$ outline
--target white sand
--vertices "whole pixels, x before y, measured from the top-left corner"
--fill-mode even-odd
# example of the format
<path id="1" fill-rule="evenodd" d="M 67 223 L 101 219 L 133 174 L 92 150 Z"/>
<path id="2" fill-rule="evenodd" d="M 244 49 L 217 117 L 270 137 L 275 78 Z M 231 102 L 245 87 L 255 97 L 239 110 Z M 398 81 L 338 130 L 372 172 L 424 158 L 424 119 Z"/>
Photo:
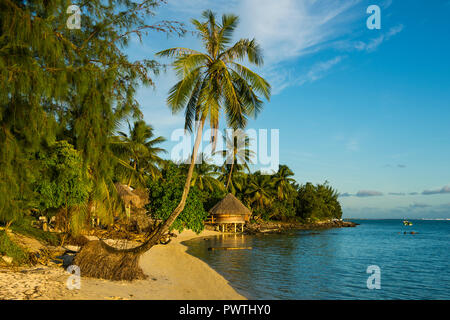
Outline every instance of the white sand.
<path id="1" fill-rule="evenodd" d="M 180 242 L 199 237 L 213 236 L 220 233 L 206 230 L 198 235 L 191 231 L 186 231 L 176 237 L 167 245 L 159 245 L 154 247 L 142 256 L 140 263 L 142 269 L 150 278 L 133 282 L 117 282 L 86 278 L 81 278 L 81 289 L 68 290 L 66 284 L 69 275 L 60 269 L 46 267 L 29 269 L 27 273 L 16 271 L 0 272 L 0 299 L 135 299 L 146 299 L 155 300 L 168 299 L 172 300 L 187 299 L 209 300 L 214 299 L 246 299 L 242 295 L 238 294 L 223 277 L 201 260 L 186 253 L 187 247 L 181 244 Z"/>

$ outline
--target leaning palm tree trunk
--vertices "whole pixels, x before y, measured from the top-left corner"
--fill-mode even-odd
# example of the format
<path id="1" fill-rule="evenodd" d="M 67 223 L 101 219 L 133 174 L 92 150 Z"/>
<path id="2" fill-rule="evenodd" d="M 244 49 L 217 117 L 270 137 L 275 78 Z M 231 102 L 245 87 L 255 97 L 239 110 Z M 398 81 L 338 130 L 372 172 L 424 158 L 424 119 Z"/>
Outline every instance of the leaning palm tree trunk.
<path id="1" fill-rule="evenodd" d="M 234 160 L 231 166 L 230 172 L 228 176 L 226 187 L 226 190 L 228 190 L 231 180 L 232 174 L 234 167 Z"/>
<path id="2" fill-rule="evenodd" d="M 172 224 L 184 209 L 189 192 L 194 168 L 202 136 L 205 118 L 200 123 L 197 133 L 190 164 L 182 196 L 178 205 L 171 214 L 168 219 L 149 234 L 147 240 L 141 245 L 137 247 L 129 249 L 118 249 L 111 246 L 102 241 L 93 241 L 88 243 L 75 258 L 74 264 L 78 266 L 83 276 L 113 280 L 129 280 L 144 279 L 146 277 L 139 265 L 139 257 L 159 242 L 161 238 L 169 229 Z"/>

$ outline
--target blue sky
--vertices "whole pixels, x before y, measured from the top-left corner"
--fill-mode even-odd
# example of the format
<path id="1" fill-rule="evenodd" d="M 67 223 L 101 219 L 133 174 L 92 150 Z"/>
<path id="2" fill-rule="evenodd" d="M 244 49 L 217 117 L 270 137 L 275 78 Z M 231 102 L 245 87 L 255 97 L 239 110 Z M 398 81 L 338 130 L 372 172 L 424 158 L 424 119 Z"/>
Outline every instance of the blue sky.
<path id="1" fill-rule="evenodd" d="M 297 181 L 319 183 L 327 180 L 343 195 L 340 199 L 344 209 L 344 217 L 373 218 L 450 218 L 450 40 L 450 1 L 390 0 L 381 1 L 265 0 L 216 1 L 210 0 L 169 0 L 158 11 L 154 21 L 164 19 L 184 22 L 189 30 L 194 30 L 189 22 L 190 18 L 199 18 L 203 9 L 211 9 L 218 13 L 233 13 L 240 16 L 241 22 L 235 37 L 256 38 L 264 50 L 265 65 L 257 70 L 273 85 L 273 96 L 257 119 L 250 121 L 249 128 L 280 129 L 280 162 L 289 166 L 296 174 Z M 183 114 L 172 115 L 165 104 L 168 89 L 177 81 L 175 75 L 169 71 L 155 78 L 156 88 L 142 88 L 138 94 L 145 120 L 154 126 L 157 134 L 169 138 L 174 129 L 183 127 Z M 199 40 L 191 34 L 181 37 L 151 33 L 140 43 L 135 41 L 128 50 L 131 59 L 153 58 L 154 52 L 174 46 L 202 49 Z M 366 27 L 367 7 L 374 4 L 381 7 L 381 30 L 370 30 Z M 169 141 L 164 146 L 170 150 L 175 143 Z"/>

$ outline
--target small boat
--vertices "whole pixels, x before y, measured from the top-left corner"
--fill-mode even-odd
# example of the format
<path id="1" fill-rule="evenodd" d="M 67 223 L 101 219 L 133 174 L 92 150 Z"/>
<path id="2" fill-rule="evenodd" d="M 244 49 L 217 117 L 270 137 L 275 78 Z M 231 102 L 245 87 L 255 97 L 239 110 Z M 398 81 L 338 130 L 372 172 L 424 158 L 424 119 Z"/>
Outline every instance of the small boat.
<path id="1" fill-rule="evenodd" d="M 411 226 L 414 224 L 412 222 L 405 220 L 404 219 L 403 224 L 406 226 Z"/>

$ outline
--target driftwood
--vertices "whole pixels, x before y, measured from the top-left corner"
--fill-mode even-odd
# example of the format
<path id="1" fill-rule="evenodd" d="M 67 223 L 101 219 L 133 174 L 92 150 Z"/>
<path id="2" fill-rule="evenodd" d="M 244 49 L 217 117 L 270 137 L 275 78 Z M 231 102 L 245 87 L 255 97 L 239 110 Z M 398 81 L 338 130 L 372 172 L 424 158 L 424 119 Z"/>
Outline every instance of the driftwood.
<path id="1" fill-rule="evenodd" d="M 210 247 L 209 246 L 208 251 L 223 250 L 252 250 L 252 247 Z"/>

